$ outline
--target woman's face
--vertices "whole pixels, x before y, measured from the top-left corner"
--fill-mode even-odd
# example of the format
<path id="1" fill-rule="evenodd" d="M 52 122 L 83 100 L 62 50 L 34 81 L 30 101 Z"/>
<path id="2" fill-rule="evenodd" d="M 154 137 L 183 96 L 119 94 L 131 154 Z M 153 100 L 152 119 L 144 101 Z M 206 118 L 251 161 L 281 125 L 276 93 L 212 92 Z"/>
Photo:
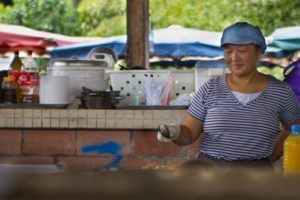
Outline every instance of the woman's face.
<path id="1" fill-rule="evenodd" d="M 246 76 L 256 71 L 256 64 L 259 59 L 261 54 L 259 50 L 256 45 L 252 44 L 243 45 L 227 44 L 224 48 L 224 53 L 225 61 L 226 63 L 233 75 L 242 76 Z"/>

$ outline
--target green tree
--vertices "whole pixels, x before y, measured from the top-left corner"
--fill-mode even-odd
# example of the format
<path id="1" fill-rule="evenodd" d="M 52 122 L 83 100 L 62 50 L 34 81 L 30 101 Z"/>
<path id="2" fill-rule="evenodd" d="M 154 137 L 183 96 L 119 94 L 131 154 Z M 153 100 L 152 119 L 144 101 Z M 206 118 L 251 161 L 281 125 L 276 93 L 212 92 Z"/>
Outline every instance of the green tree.
<path id="1" fill-rule="evenodd" d="M 82 22 L 81 26 L 83 31 L 85 35 L 90 36 L 105 36 L 118 35 L 126 33 L 126 0 L 84 0 L 79 4 L 78 11 L 80 15 Z"/>
<path id="2" fill-rule="evenodd" d="M 241 10 L 240 15 L 243 19 L 250 19 L 254 23 L 260 26 L 266 34 L 269 34 L 279 27 L 291 26 L 295 26 L 300 25 L 300 1 L 288 0 L 254 0 L 250 1 L 245 1 Z"/>
<path id="3" fill-rule="evenodd" d="M 264 33 L 264 34 L 269 35 L 275 28 L 280 27 L 298 25 L 300 24 L 300 1 L 288 0 L 238 0 L 240 1 L 232 0 L 197 0 L 150 0 L 150 8 L 151 20 L 153 28 L 158 28 L 165 27 L 171 24 L 177 24 L 188 27 L 201 29 L 205 30 L 220 31 L 225 27 L 237 21 L 247 21 L 256 25 L 260 26 Z"/>
<path id="4" fill-rule="evenodd" d="M 156 29 L 166 27 L 172 24 L 178 24 L 187 27 L 221 32 L 223 28 L 237 21 L 247 21 L 261 27 L 265 35 L 270 35 L 275 28 L 287 26 L 300 25 L 300 1 L 290 0 L 186 0 L 149 0 L 152 29 Z M 4 6 L 0 4 L 0 22 L 23 25 L 41 30 L 60 33 L 69 35 L 98 36 L 106 36 L 126 34 L 126 0 L 22 0 L 13 0 L 13 6 Z"/>
<path id="5" fill-rule="evenodd" d="M 79 16 L 76 9 L 76 1 L 70 0 L 60 1 L 62 0 L 13 0 L 13 6 L 7 6 L 4 10 L 3 7 L 0 17 L 0 22 L 5 23 L 19 25 L 23 25 L 29 27 L 39 30 L 41 30 L 69 35 L 81 35 L 81 24 Z"/>

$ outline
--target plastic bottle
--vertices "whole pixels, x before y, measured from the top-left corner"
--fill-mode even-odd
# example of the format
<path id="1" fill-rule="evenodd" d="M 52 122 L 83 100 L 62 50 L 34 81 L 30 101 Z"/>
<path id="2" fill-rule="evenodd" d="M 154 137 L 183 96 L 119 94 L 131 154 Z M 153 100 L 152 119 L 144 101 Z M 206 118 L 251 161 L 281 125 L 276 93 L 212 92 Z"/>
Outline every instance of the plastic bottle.
<path id="1" fill-rule="evenodd" d="M 10 64 L 10 71 L 15 72 L 20 72 L 22 68 L 22 64 L 21 60 L 19 56 L 19 52 L 17 51 L 14 52 L 14 57 L 11 63 Z"/>
<path id="2" fill-rule="evenodd" d="M 9 76 L 8 77 L 4 77 L 1 87 L 2 88 L 3 102 L 4 103 L 10 104 L 13 103 L 17 103 L 17 98 L 18 94 L 17 93 L 18 89 L 18 85 L 14 78 Z"/>
<path id="3" fill-rule="evenodd" d="M 20 99 L 19 103 L 34 104 L 38 104 L 39 102 L 39 82 L 35 80 L 33 76 L 31 74 L 27 73 L 23 73 L 19 78 L 18 80 L 19 84 L 20 95 L 19 99 Z"/>
<path id="4" fill-rule="evenodd" d="M 35 61 L 32 56 L 32 51 L 27 51 L 28 55 L 25 60 L 23 66 L 23 70 L 22 74 L 19 78 L 18 81 L 20 89 L 20 103 L 34 104 L 38 104 L 39 102 L 39 72 L 37 63 Z"/>
<path id="5" fill-rule="evenodd" d="M 292 125 L 291 128 L 291 135 L 285 140 L 284 145 L 284 155 L 283 166 L 284 174 L 299 174 L 300 176 L 300 126 L 298 125 Z"/>
<path id="6" fill-rule="evenodd" d="M 27 54 L 28 54 L 25 60 L 24 59 L 23 67 L 23 71 L 29 72 L 31 73 L 35 72 L 37 73 L 39 72 L 37 63 L 35 61 L 33 57 L 32 56 L 32 51 L 28 51 Z"/>

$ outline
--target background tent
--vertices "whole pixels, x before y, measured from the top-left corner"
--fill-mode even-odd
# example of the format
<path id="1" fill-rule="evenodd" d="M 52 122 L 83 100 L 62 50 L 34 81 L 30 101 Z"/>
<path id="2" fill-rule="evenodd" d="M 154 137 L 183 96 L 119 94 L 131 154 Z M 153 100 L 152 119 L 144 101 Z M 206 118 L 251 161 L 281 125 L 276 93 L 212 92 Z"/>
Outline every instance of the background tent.
<path id="1" fill-rule="evenodd" d="M 53 58 L 74 59 L 74 58 L 79 59 L 87 59 L 88 54 L 93 48 L 98 47 L 103 47 L 112 49 L 119 56 L 124 56 L 126 52 L 126 36 L 114 36 L 112 37 L 111 37 L 100 39 L 96 41 L 90 42 L 85 42 L 77 44 L 51 48 L 49 51 L 50 56 L 51 60 Z"/>
<path id="2" fill-rule="evenodd" d="M 268 47 L 267 51 L 272 54 L 273 53 L 274 53 L 276 57 L 281 57 L 286 55 L 287 54 L 300 50 L 300 26 L 293 26 L 289 27 L 277 28 L 271 35 L 267 37 Z"/>
<path id="3" fill-rule="evenodd" d="M 58 46 L 72 44 L 80 42 L 95 40 L 100 38 L 76 37 L 71 37 L 42 31 L 38 31 L 33 29 L 22 26 L 14 25 L 0 24 L 0 53 L 3 54 L 16 50 L 20 51 L 33 50 L 37 54 L 41 55 L 45 54 L 48 47 L 54 46 Z"/>
<path id="4" fill-rule="evenodd" d="M 220 43 L 221 33 L 218 32 L 204 31 L 188 28 L 183 27 L 178 25 L 172 25 L 168 27 L 163 29 L 158 29 L 151 32 L 149 37 L 150 43 L 150 56 L 166 57 L 170 57 L 178 59 L 188 56 L 204 56 L 211 57 L 222 56 L 224 51 L 219 47 Z M 113 49 L 119 57 L 125 56 L 126 52 L 126 34 L 121 36 L 117 36 L 106 38 L 101 39 L 97 41 L 59 47 L 51 49 L 49 53 L 51 58 L 59 58 L 70 59 L 75 58 L 82 59 L 86 59 L 86 56 L 91 49 L 95 47 L 107 47 Z"/>
<path id="5" fill-rule="evenodd" d="M 167 28 L 155 30 L 153 31 L 154 43 L 154 51 L 153 55 L 161 57 L 171 57 L 179 59 L 183 57 L 190 56 L 201 56 L 214 57 L 223 55 L 223 51 L 220 47 L 220 40 L 222 34 L 218 32 L 206 31 L 188 28 L 183 27 L 178 25 L 172 25 Z M 151 42 L 151 36 L 150 39 Z"/>
<path id="6" fill-rule="evenodd" d="M 31 50 L 35 53 L 41 55 L 42 55 L 46 53 L 46 48 L 50 46 L 56 46 L 58 45 L 56 41 L 39 37 L 35 37 L 20 35 L 14 34 L 0 33 L 0 53 L 3 54 L 7 52 L 16 51 L 22 51 Z"/>

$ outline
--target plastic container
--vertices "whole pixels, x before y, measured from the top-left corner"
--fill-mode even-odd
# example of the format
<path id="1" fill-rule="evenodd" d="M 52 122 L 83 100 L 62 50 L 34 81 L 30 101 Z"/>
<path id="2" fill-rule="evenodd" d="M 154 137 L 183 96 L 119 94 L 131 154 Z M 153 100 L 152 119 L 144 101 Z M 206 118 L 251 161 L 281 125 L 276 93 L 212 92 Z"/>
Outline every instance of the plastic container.
<path id="1" fill-rule="evenodd" d="M 40 104 L 62 105 L 66 105 L 70 103 L 70 97 L 69 93 L 70 81 L 68 76 L 57 76 L 45 75 L 40 77 L 40 88 L 39 92 L 40 96 Z"/>
<path id="2" fill-rule="evenodd" d="M 124 96 L 124 99 L 120 101 L 120 104 L 127 105 L 145 105 L 145 91 L 144 87 L 145 81 L 150 79 L 155 80 L 160 80 L 166 78 L 171 74 L 175 76 L 175 85 L 172 97 L 170 98 L 174 99 L 182 94 L 187 93 L 191 93 L 195 91 L 195 81 L 194 70 L 123 70 L 119 71 L 114 71 L 110 72 L 110 76 L 112 88 L 117 91 L 121 91 L 121 95 Z"/>
<path id="3" fill-rule="evenodd" d="M 226 66 L 224 59 L 221 59 L 217 60 L 198 60 L 195 66 L 195 87 L 196 91 L 206 82 L 212 78 L 214 78 L 218 76 L 223 75 L 227 72 L 229 71 Z"/>
<path id="4" fill-rule="evenodd" d="M 32 51 L 29 51 L 27 52 L 28 54 L 25 60 L 24 59 L 23 67 L 23 71 L 25 71 L 31 73 L 38 73 L 39 71 L 37 63 L 35 61 L 32 56 Z"/>
<path id="5" fill-rule="evenodd" d="M 3 103 L 10 104 L 17 103 L 18 101 L 18 85 L 14 78 L 12 77 L 5 77 L 3 80 L 1 87 L 2 91 L 2 95 Z"/>
<path id="6" fill-rule="evenodd" d="M 20 103 L 33 104 L 39 104 L 39 74 L 36 72 L 30 72 L 32 73 L 27 72 L 23 72 L 21 76 L 19 77 L 18 81 L 19 85 Z"/>
<path id="7" fill-rule="evenodd" d="M 284 145 L 284 155 L 283 166 L 284 174 L 296 174 L 300 175 L 300 126 L 298 125 L 293 125 L 291 128 L 291 135 L 285 140 Z"/>
<path id="8" fill-rule="evenodd" d="M 70 79 L 70 87 L 69 85 L 70 94 L 69 92 L 71 102 L 75 100 L 80 93 L 82 89 L 82 87 L 86 87 L 95 90 L 99 91 L 108 89 L 109 85 L 105 73 L 106 68 L 107 69 L 108 65 L 105 61 L 85 60 L 53 60 L 47 69 L 48 76 L 68 76 Z"/>
<path id="9" fill-rule="evenodd" d="M 32 51 L 28 51 L 27 54 L 28 54 L 23 64 L 23 70 L 22 74 L 18 79 L 20 95 L 20 103 L 33 104 L 39 104 L 39 71 L 37 63 L 35 61 L 32 56 Z"/>

